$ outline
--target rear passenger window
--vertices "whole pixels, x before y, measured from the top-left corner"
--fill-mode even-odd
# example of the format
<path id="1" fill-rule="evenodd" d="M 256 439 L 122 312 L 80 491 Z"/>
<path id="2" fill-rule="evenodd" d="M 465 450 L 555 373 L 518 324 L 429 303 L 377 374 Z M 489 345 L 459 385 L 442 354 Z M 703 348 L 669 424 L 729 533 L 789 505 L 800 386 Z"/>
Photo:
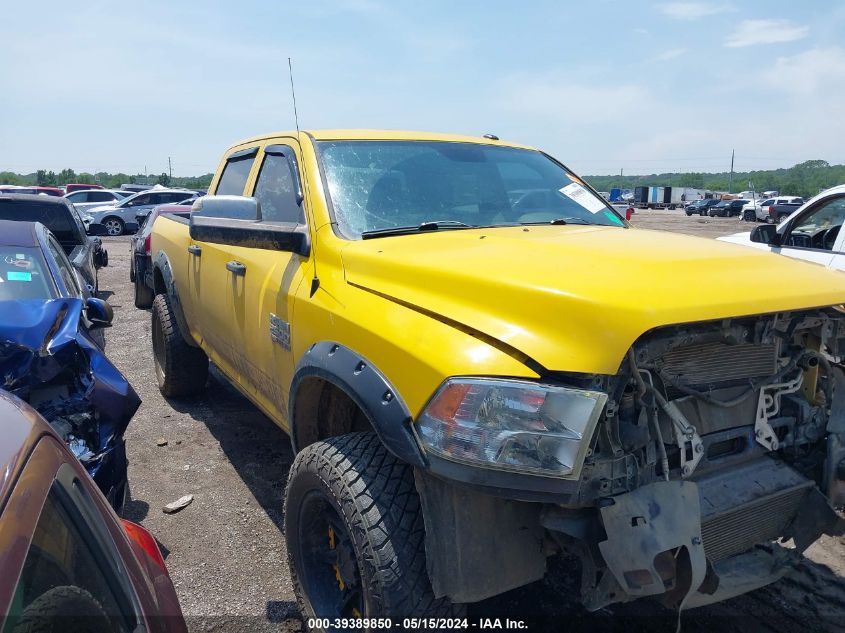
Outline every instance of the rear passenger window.
<path id="1" fill-rule="evenodd" d="M 131 599 L 121 591 L 120 584 L 109 578 L 114 573 L 109 567 L 104 552 L 98 550 L 95 540 L 84 530 L 80 532 L 78 516 L 66 508 L 54 485 L 45 502 L 28 551 L 3 630 L 4 633 L 15 633 L 19 631 L 81 631 L 126 632 L 134 630 L 137 623 L 131 607 Z"/>
<path id="2" fill-rule="evenodd" d="M 48 248 L 55 260 L 59 268 L 62 279 L 66 287 L 68 292 L 78 297 L 82 297 L 82 291 L 77 278 L 76 273 L 60 246 L 50 237 L 47 242 Z"/>
<path id="3" fill-rule="evenodd" d="M 240 196 L 244 195 L 244 190 L 255 155 L 255 150 L 253 150 L 245 155 L 243 155 L 239 152 L 227 161 L 215 192 L 216 195 L 236 195 Z"/>
<path id="4" fill-rule="evenodd" d="M 259 201 L 263 220 L 273 222 L 304 223 L 304 215 L 298 196 L 297 188 L 293 175 L 291 161 L 284 155 L 275 152 L 266 154 L 261 167 L 253 195 Z"/>
<path id="5" fill-rule="evenodd" d="M 92 191 L 88 193 L 88 202 L 99 202 L 112 201 L 114 198 L 113 194 L 103 191 Z"/>

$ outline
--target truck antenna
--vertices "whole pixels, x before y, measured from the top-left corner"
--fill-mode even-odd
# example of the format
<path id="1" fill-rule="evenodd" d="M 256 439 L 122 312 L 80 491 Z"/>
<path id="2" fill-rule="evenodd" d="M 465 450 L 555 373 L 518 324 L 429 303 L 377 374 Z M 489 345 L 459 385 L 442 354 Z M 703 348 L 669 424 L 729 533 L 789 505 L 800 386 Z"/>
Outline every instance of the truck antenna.
<path id="1" fill-rule="evenodd" d="M 300 129 L 299 125 L 294 83 L 292 69 L 292 60 L 288 56 L 289 74 L 297 137 L 297 142 L 300 148 L 302 154 L 302 145 L 300 137 Z M 317 273 L 316 266 L 316 243 L 312 245 L 312 254 L 314 259 L 313 268 L 313 274 L 310 293 L 310 296 L 313 296 L 319 287 L 320 283 Z M 308 178 L 308 170 L 303 163 L 303 172 L 306 190 L 303 201 L 303 209 L 305 208 L 304 199 L 310 195 L 310 186 Z"/>

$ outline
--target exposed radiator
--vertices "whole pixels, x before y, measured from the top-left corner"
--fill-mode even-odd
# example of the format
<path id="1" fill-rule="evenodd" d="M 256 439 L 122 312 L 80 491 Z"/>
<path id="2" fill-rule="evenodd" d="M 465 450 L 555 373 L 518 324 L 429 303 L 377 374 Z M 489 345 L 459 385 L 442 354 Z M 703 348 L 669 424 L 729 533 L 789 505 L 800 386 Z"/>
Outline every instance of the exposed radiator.
<path id="1" fill-rule="evenodd" d="M 802 500 L 809 490 L 809 484 L 781 491 L 775 493 L 710 517 L 704 517 L 702 524 L 702 539 L 706 555 L 714 563 L 752 548 L 755 544 L 769 542 L 783 535 L 784 530 L 793 519 Z"/>
<path id="2" fill-rule="evenodd" d="M 674 349 L 665 353 L 656 363 L 660 374 L 674 381 L 688 385 L 706 385 L 773 375 L 777 370 L 777 347 L 773 344 L 742 344 L 730 345 L 718 342 L 693 345 Z"/>

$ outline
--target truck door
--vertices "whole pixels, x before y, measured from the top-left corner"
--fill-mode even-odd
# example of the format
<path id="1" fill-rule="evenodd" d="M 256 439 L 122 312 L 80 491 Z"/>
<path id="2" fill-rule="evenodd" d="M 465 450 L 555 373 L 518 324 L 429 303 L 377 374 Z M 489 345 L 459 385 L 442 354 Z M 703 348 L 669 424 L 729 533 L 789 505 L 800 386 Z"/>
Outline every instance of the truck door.
<path id="1" fill-rule="evenodd" d="M 295 292 L 312 271 L 312 259 L 290 252 L 235 246 L 230 249 L 232 258 L 244 266 L 244 273 L 232 288 L 232 301 L 236 335 L 243 354 L 241 369 L 249 378 L 243 386 L 269 415 L 286 429 L 288 390 L 295 367 L 291 352 L 291 337 L 297 334 L 292 328 Z M 298 157 L 292 143 L 278 140 L 264 147 L 258 158 L 258 173 L 250 193 L 260 204 L 262 222 L 301 226 L 306 224 Z"/>
<path id="2" fill-rule="evenodd" d="M 240 337 L 236 331 L 233 315 L 232 297 L 242 283 L 241 275 L 232 271 L 235 258 L 231 253 L 233 246 L 191 240 L 188 247 L 189 257 L 189 280 L 191 301 L 198 308 L 194 317 L 203 348 L 213 361 L 233 380 L 242 383 L 239 368 L 243 354 L 240 348 Z M 219 195 L 244 195 L 258 149 L 253 147 L 237 151 L 228 156 L 216 187 L 208 193 Z"/>

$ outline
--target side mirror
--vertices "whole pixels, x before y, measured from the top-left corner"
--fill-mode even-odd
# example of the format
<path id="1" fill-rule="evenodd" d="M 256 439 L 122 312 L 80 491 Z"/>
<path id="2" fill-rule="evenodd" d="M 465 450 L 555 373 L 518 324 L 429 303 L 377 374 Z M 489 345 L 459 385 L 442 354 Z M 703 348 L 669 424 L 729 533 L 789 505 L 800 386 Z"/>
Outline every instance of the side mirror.
<path id="1" fill-rule="evenodd" d="M 194 241 L 291 252 L 307 257 L 310 251 L 309 233 L 307 226 L 295 223 L 262 223 L 260 204 L 256 199 L 238 196 L 206 196 L 193 202 L 189 223 L 189 235 Z"/>
<path id="2" fill-rule="evenodd" d="M 89 329 L 98 329 L 112 326 L 113 316 L 113 310 L 109 303 L 99 298 L 92 297 L 87 299 L 85 305 L 86 313 L 86 317 L 89 322 Z"/>
<path id="3" fill-rule="evenodd" d="M 232 219 L 258 221 L 262 219 L 260 204 L 256 198 L 231 195 L 222 195 L 220 196 L 208 196 L 196 199 L 191 207 L 192 215 L 194 214 L 221 219 Z"/>
<path id="4" fill-rule="evenodd" d="M 780 236 L 777 231 L 777 226 L 770 224 L 764 224 L 756 227 L 751 231 L 750 238 L 752 242 L 765 244 L 773 246 L 778 246 L 780 243 Z"/>
<path id="5" fill-rule="evenodd" d="M 88 230 L 88 234 L 91 236 L 103 236 L 108 235 L 108 231 L 106 227 L 99 223 L 90 223 Z"/>
<path id="6" fill-rule="evenodd" d="M 94 264 L 97 269 L 108 266 L 108 252 L 103 248 L 101 244 L 97 244 L 93 257 Z"/>

